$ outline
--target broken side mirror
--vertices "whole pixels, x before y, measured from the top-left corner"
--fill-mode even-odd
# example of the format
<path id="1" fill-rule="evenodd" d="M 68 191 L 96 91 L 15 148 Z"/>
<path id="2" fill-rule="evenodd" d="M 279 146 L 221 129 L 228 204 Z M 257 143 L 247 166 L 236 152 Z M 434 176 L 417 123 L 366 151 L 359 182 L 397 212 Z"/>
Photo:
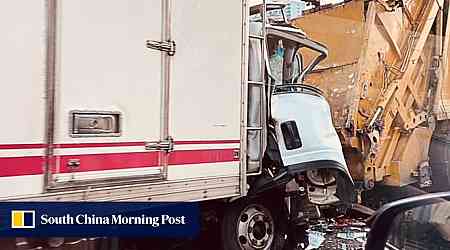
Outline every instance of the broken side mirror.
<path id="1" fill-rule="evenodd" d="M 441 193 L 427 194 L 408 198 L 400 200 L 387 204 L 377 211 L 371 220 L 371 229 L 366 246 L 366 250 L 403 249 L 450 249 L 450 192 L 443 192 Z"/>

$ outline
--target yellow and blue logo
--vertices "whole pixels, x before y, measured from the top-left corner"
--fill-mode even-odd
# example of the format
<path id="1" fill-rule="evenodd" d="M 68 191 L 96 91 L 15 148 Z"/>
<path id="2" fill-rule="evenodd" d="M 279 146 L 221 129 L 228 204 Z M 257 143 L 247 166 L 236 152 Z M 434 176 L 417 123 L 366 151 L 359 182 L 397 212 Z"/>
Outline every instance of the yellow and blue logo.
<path id="1" fill-rule="evenodd" d="M 12 210 L 11 213 L 11 228 L 16 229 L 17 229 L 35 228 L 35 211 L 33 210 Z"/>

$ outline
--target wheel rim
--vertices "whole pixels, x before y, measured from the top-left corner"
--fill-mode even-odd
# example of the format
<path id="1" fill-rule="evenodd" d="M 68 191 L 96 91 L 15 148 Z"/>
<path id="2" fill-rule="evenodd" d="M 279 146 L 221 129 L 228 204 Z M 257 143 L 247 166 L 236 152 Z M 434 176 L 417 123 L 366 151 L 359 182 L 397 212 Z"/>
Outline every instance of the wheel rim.
<path id="1" fill-rule="evenodd" d="M 274 238 L 274 222 L 272 217 L 269 211 L 265 208 L 261 206 L 255 204 L 246 207 L 239 216 L 238 227 L 237 226 L 238 241 L 242 249 L 248 250 L 257 249 L 265 250 L 270 248 Z"/>

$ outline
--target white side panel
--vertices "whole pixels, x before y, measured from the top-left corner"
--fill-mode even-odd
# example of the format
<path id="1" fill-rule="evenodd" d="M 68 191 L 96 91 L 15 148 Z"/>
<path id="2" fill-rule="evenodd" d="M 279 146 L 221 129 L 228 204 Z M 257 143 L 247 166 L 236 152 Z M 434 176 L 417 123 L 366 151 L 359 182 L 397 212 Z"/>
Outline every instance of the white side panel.
<path id="1" fill-rule="evenodd" d="M 2 87 L 0 91 L 0 104 L 2 116 L 0 126 L 0 144 L 35 143 L 43 143 L 44 138 L 45 94 L 45 32 L 46 18 L 45 1 L 41 0 L 28 1 L 22 0 L 3 1 L 0 8 L 0 32 L 1 36 L 0 57 L 0 82 Z"/>
<path id="2" fill-rule="evenodd" d="M 58 69 L 57 132 L 56 130 L 57 143 L 79 142 L 132 141 L 141 141 L 159 138 L 160 110 L 160 52 L 146 48 L 146 39 L 160 39 L 161 19 L 161 9 L 159 0 L 112 1 L 106 0 L 79 0 L 77 1 L 59 1 Z M 69 114 L 70 110 L 85 110 L 118 111 L 122 112 L 122 137 L 84 138 L 69 138 Z"/>
<path id="3" fill-rule="evenodd" d="M 159 169 L 152 167 L 146 168 L 130 168 L 115 170 L 88 171 L 86 172 L 68 173 L 58 174 L 58 181 L 62 182 L 69 181 L 75 179 L 81 181 L 85 181 L 96 180 L 100 178 L 114 178 L 118 177 L 131 176 L 138 172 L 141 175 L 152 175 L 159 174 Z"/>
<path id="4" fill-rule="evenodd" d="M 30 149 L 4 149 L 0 150 L 0 158 L 22 158 L 34 156 L 43 156 L 45 153 L 45 149 L 43 148 L 34 148 Z"/>
<path id="5" fill-rule="evenodd" d="M 3 1 L 0 8 L 0 32 L 1 36 L 0 45 L 0 83 L 1 87 L 0 94 L 0 108 L 1 112 L 0 125 L 0 146 L 7 146 L 0 149 L 0 197 L 19 195 L 38 194 L 42 192 L 43 184 L 43 176 L 39 175 L 13 176 L 40 172 L 43 166 L 44 149 L 37 145 L 30 149 L 22 144 L 43 144 L 45 131 L 45 81 L 46 63 L 45 59 L 46 37 L 46 6 L 43 0 L 28 1 L 22 0 L 15 1 Z"/>
<path id="6" fill-rule="evenodd" d="M 184 145 L 176 145 L 174 146 L 174 150 L 178 151 L 189 150 L 202 150 L 227 149 L 238 149 L 240 145 L 239 143 L 233 143 L 223 144 L 217 143 L 219 144 L 208 144 Z"/>
<path id="7" fill-rule="evenodd" d="M 175 140 L 203 140 L 226 139 L 239 140 L 240 126 L 241 66 L 242 26 L 241 21 L 242 5 L 241 1 L 182 0 L 184 1 L 173 1 L 173 20 L 172 39 L 176 41 L 176 53 L 173 60 L 171 91 L 171 103 L 170 132 Z"/>
<path id="8" fill-rule="evenodd" d="M 24 176 L 18 176 L 4 177 L 0 178 L 0 198 L 6 197 L 10 197 L 27 195 L 36 195 L 42 193 L 43 181 L 43 175 L 28 175 Z"/>
<path id="9" fill-rule="evenodd" d="M 197 164 L 181 165 L 177 165 L 169 166 L 168 171 L 168 180 L 186 179 L 195 178 L 215 177 L 222 176 L 239 176 L 239 162 L 227 162 L 211 163 Z"/>
<path id="10" fill-rule="evenodd" d="M 94 1 L 84 0 L 76 1 L 59 1 L 58 19 L 59 25 L 58 34 L 57 105 L 56 140 L 56 144 L 73 143 L 91 143 L 149 141 L 159 140 L 160 124 L 161 68 L 161 52 L 148 49 L 145 42 L 150 39 L 160 40 L 161 34 L 161 0 L 144 0 L 122 1 L 98 0 Z M 92 137 L 72 138 L 69 133 L 70 125 L 69 112 L 75 110 L 121 112 L 121 135 L 117 137 Z M 78 171 L 82 172 L 87 169 L 93 169 L 100 170 L 107 166 L 101 160 L 88 163 L 82 159 Z M 139 175 L 145 173 L 137 170 L 131 174 Z M 124 161 L 124 166 L 117 166 L 124 169 L 128 167 Z M 57 166 L 57 169 L 62 169 L 66 166 Z M 75 149 L 73 158 L 77 159 Z M 143 145 L 141 149 L 133 152 L 139 152 L 143 150 Z M 145 164 L 137 167 L 146 168 Z M 83 154 L 80 150 L 77 154 Z"/>
<path id="11" fill-rule="evenodd" d="M 239 186 L 235 184 L 238 182 L 239 177 L 235 176 L 233 177 L 199 178 L 191 179 L 186 179 L 182 181 L 169 181 L 153 183 L 138 183 L 128 185 L 104 187 L 72 191 L 53 192 L 45 194 L 21 197 L 16 196 L 0 197 L 1 202 L 6 200 L 13 201 L 70 201 L 144 201 L 197 201 L 215 199 L 229 197 L 239 195 Z"/>

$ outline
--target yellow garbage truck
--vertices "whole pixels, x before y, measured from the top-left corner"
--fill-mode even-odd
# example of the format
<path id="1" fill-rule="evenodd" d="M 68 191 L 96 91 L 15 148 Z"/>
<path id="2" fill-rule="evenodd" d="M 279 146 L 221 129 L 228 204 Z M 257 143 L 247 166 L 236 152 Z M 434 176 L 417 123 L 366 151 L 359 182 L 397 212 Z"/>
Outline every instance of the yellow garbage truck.
<path id="1" fill-rule="evenodd" d="M 324 92 L 331 105 L 333 121 L 340 137 L 349 170 L 359 190 L 368 190 L 378 186 L 403 187 L 413 184 L 420 188 L 429 188 L 435 183 L 441 189 L 448 187 L 448 162 L 446 158 L 448 141 L 446 137 L 449 114 L 448 53 L 449 36 L 448 1 L 440 0 L 424 0 L 402 1 L 378 0 L 371 1 L 353 0 L 338 4 L 316 7 L 304 12 L 302 16 L 291 21 L 293 25 L 301 28 L 310 36 L 328 46 L 329 56 L 312 72 L 305 77 L 304 81 L 317 87 Z M 305 51 L 302 55 L 302 61 L 309 61 L 314 55 Z"/>

